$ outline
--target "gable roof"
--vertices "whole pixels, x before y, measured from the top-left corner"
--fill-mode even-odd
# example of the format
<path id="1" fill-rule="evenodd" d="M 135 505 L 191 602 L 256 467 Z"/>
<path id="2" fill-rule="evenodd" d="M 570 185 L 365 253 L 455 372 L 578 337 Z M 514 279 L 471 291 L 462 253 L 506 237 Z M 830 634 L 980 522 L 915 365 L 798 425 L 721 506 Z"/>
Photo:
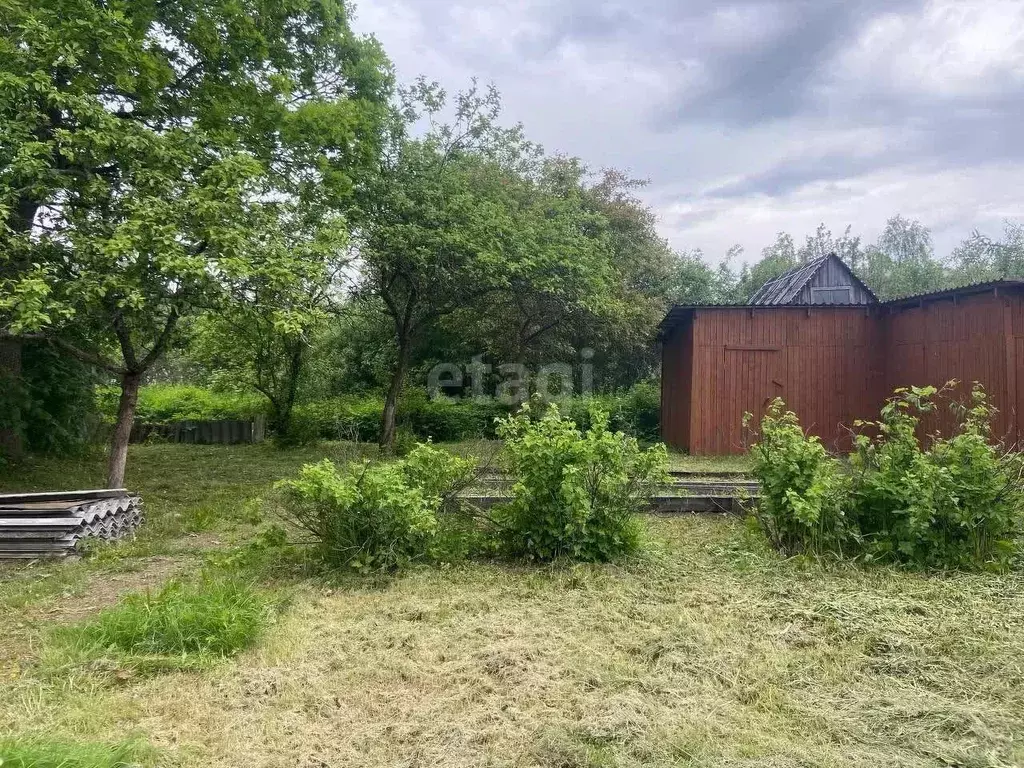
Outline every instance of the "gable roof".
<path id="1" fill-rule="evenodd" d="M 764 306 L 793 304 L 801 292 L 822 268 L 831 261 L 833 265 L 849 276 L 851 284 L 857 285 L 871 298 L 872 302 L 877 302 L 875 295 L 836 254 L 832 253 L 809 262 L 797 266 L 768 282 L 754 293 L 747 304 Z"/>

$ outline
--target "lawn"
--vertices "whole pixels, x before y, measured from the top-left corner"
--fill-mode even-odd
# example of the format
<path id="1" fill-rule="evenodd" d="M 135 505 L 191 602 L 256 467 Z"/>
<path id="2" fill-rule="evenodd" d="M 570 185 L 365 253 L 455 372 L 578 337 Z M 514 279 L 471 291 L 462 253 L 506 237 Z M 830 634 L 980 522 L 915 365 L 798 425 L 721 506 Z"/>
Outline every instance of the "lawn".
<path id="1" fill-rule="evenodd" d="M 335 582 L 288 573 L 271 578 L 260 570 L 261 588 L 284 597 L 285 606 L 255 646 L 228 660 L 199 668 L 152 674 L 55 665 L 49 647 L 54 627 L 82 622 L 128 593 L 196 572 L 209 558 L 252 539 L 267 486 L 312 459 L 355 457 L 360 449 L 336 444 L 285 452 L 257 447 L 133 446 L 127 485 L 143 494 L 150 520 L 140 541 L 74 564 L 0 567 L 0 604 L 5 632 L 0 643 L 0 736 L 18 734 L 89 744 L 141 740 L 156 750 L 143 764 L 175 766 L 762 766 L 995 766 L 1024 764 L 1024 582 L 1019 575 L 938 575 L 780 560 L 739 520 L 698 516 L 650 520 L 651 553 L 639 561 L 617 566 L 529 566 L 486 562 L 446 568 L 419 568 L 392 580 L 350 578 Z M 3 479 L 4 490 L 95 486 L 102 475 L 102 458 L 27 465 Z"/>

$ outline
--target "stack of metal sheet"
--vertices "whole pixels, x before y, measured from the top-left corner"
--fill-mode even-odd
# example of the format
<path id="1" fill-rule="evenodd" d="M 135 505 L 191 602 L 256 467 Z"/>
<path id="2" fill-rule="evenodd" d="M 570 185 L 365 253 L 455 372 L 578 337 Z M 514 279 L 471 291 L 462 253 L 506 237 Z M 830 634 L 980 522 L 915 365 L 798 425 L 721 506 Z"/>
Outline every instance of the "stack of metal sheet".
<path id="1" fill-rule="evenodd" d="M 0 495 L 0 559 L 30 559 L 44 557 L 64 557 L 75 554 L 79 542 L 90 539 L 115 540 L 132 536 L 143 520 L 141 499 L 123 489 L 98 490 Z"/>

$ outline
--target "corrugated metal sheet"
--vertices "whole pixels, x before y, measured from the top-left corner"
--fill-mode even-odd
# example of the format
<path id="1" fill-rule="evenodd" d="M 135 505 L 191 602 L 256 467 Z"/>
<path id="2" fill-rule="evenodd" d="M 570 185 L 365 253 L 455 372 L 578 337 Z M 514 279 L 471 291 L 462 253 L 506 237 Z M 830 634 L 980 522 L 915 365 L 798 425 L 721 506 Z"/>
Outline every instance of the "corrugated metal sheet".
<path id="1" fill-rule="evenodd" d="M 876 303 L 877 299 L 864 283 L 858 279 L 846 264 L 833 253 L 794 268 L 767 283 L 755 292 L 748 303 L 755 306 L 816 305 L 849 304 L 863 305 Z"/>
<path id="2" fill-rule="evenodd" d="M 0 559 L 32 559 L 42 557 L 64 557 L 74 554 L 79 541 L 91 538 L 113 540 L 132 535 L 143 520 L 141 499 L 122 489 L 61 492 L 53 493 L 0 495 Z"/>

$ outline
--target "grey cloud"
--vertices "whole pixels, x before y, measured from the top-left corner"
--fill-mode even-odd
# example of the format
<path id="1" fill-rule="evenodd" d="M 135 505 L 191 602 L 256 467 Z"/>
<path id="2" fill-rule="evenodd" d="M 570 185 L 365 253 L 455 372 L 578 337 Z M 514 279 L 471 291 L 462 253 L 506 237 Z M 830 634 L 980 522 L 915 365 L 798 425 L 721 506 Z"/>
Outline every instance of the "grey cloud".
<path id="1" fill-rule="evenodd" d="M 786 157 L 767 168 L 708 190 L 704 196 L 711 198 L 743 198 L 753 195 L 784 196 L 810 183 L 843 181 L 883 169 L 891 171 L 906 168 L 921 171 L 954 170 L 992 163 L 1024 163 L 1024 143 L 1020 138 L 1020 127 L 1024 122 L 1024 93 L 1014 92 L 1000 97 L 981 100 L 961 99 L 955 101 L 915 99 L 900 100 L 876 99 L 869 105 L 861 104 L 867 116 L 860 123 L 891 134 L 886 146 L 872 153 L 834 152 Z"/>
<path id="2" fill-rule="evenodd" d="M 914 82 L 887 83 L 891 51 L 880 47 L 877 62 L 861 59 L 848 68 L 846 55 L 872 23 L 889 14 L 903 15 L 925 34 L 924 0 L 521 0 L 358 0 L 391 7 L 404 30 L 407 17 L 418 19 L 417 37 L 403 50 L 390 44 L 387 28 L 375 29 L 406 81 L 418 74 L 426 51 L 452 91 L 463 86 L 472 74 L 495 82 L 506 97 L 509 121 L 523 121 L 530 134 L 554 150 L 581 155 L 589 165 L 617 164 L 653 181 L 648 198 L 671 218 L 675 243 L 687 247 L 705 244 L 683 242 L 687 228 L 706 233 L 727 225 L 731 213 L 752 198 L 786 198 L 801 189 L 838 207 L 853 181 L 884 170 L 893 178 L 922 179 L 937 171 L 972 172 L 998 164 L 1024 168 L 1024 143 L 1018 139 L 1024 120 L 1024 91 L 1011 68 L 996 69 L 970 84 L 916 89 Z M 988 203 L 983 188 L 978 199 L 954 201 L 981 211 Z M 906 199 L 929 196 L 910 182 Z M 1005 201 L 1012 192 L 992 189 L 990 200 Z M 858 230 L 856 203 L 850 196 L 851 219 Z M 937 37 L 936 51 L 948 42 Z M 965 233 L 976 223 L 964 220 Z"/>

